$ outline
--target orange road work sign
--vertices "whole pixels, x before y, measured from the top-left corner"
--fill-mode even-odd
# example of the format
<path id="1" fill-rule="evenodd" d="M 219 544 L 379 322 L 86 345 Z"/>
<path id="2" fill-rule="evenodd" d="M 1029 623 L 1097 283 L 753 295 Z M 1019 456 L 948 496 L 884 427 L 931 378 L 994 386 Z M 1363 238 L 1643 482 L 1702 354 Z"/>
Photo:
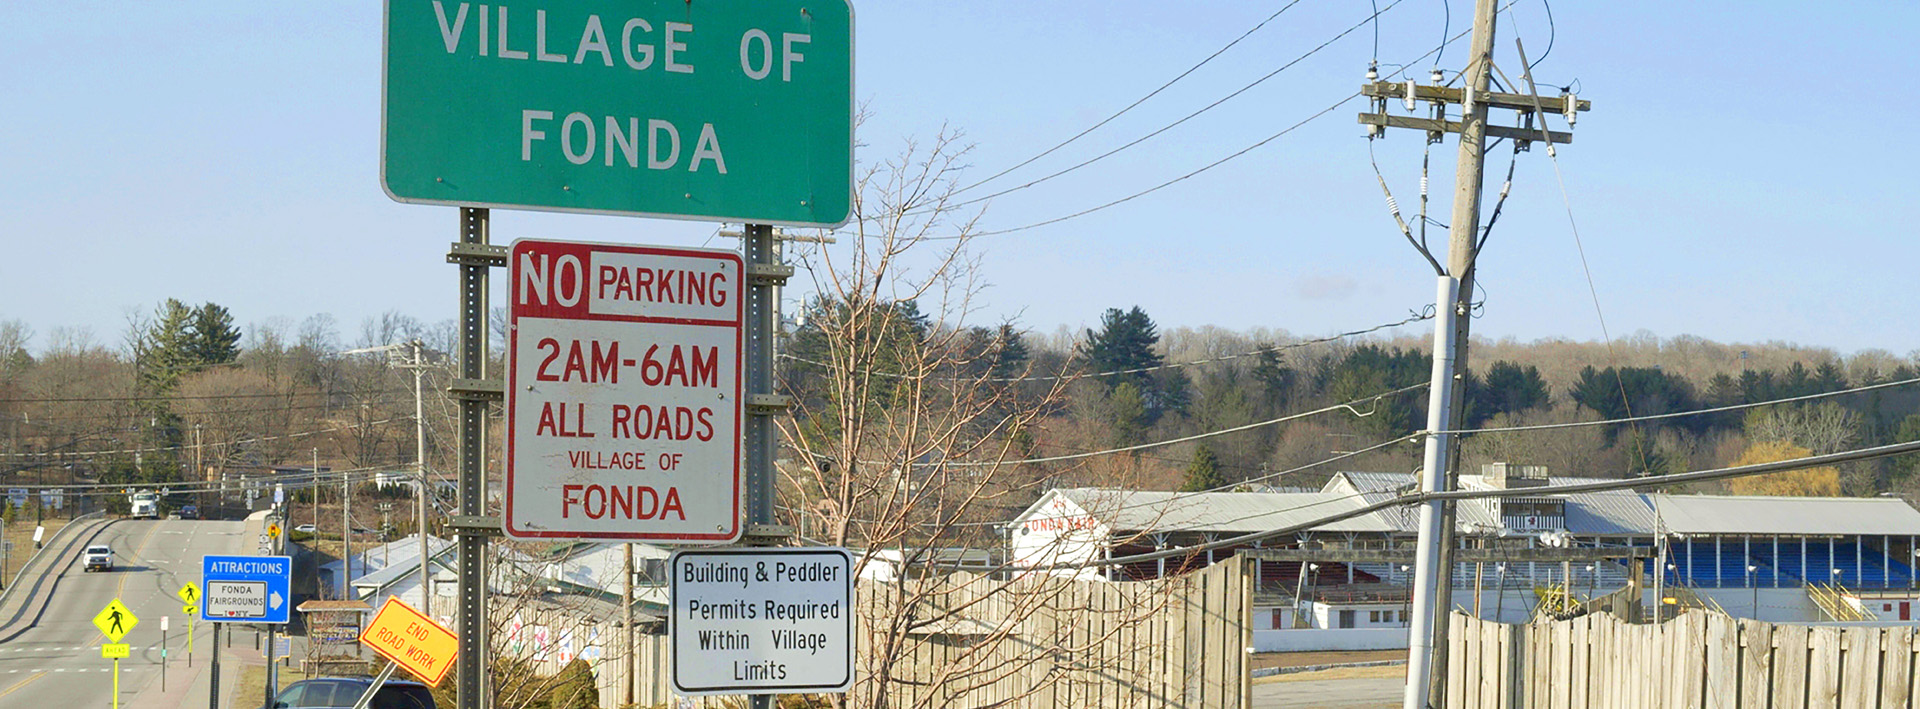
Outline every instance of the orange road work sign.
<path id="1" fill-rule="evenodd" d="M 437 686 L 454 664 L 458 641 L 454 633 L 400 600 L 390 596 L 360 636 L 359 641 L 431 685 Z"/>

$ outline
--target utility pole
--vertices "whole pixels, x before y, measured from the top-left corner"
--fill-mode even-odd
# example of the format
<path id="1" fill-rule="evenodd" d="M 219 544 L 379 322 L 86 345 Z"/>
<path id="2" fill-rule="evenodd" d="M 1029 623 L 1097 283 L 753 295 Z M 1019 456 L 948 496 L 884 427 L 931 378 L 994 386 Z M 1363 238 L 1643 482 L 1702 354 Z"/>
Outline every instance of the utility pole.
<path id="1" fill-rule="evenodd" d="M 342 505 L 341 516 L 342 522 L 343 568 L 342 600 L 352 600 L 351 581 L 353 576 L 351 567 L 352 563 L 351 540 L 352 528 L 350 518 L 351 484 L 349 475 L 342 474 Z"/>
<path id="2" fill-rule="evenodd" d="M 1434 143 L 1447 132 L 1460 135 L 1446 265 L 1438 277 L 1432 380 L 1429 395 L 1429 415 L 1420 485 L 1423 492 L 1452 490 L 1456 473 L 1450 470 L 1456 455 L 1447 431 L 1460 429 L 1465 376 L 1469 370 L 1467 353 L 1476 262 L 1481 238 L 1480 218 L 1486 140 L 1490 136 L 1510 139 L 1519 151 L 1536 141 L 1570 143 L 1572 134 L 1545 129 L 1545 107 L 1553 106 L 1570 120 L 1589 105 L 1570 95 L 1546 100 L 1534 94 L 1490 92 L 1498 0 L 1477 0 L 1468 62 L 1460 88 L 1374 81 L 1362 89 L 1374 101 L 1375 111 L 1358 117 L 1375 136 L 1384 136 L 1387 127 L 1422 129 Z M 1451 582 L 1454 518 L 1452 502 L 1432 501 L 1420 506 L 1404 709 L 1425 709 L 1433 697 L 1445 696 L 1446 623 L 1440 619 L 1451 609 Z M 1418 100 L 1433 103 L 1433 118 L 1390 115 L 1386 108 L 1390 98 L 1402 98 L 1411 109 Z M 1488 126 L 1488 108 L 1510 109 L 1520 113 L 1521 126 Z M 1460 106 L 1459 122 L 1445 120 L 1448 104 Z"/>
<path id="3" fill-rule="evenodd" d="M 416 339 L 410 342 L 413 356 L 411 366 L 414 382 L 416 437 L 416 454 L 415 469 L 417 484 L 417 508 L 416 515 L 417 535 L 420 558 L 419 580 L 421 591 L 421 613 L 432 618 L 432 596 L 429 570 L 431 557 L 427 524 L 428 514 L 428 482 L 424 459 L 426 452 L 423 395 L 424 343 Z"/>
<path id="4" fill-rule="evenodd" d="M 622 613 L 623 635 L 622 642 L 624 646 L 622 674 L 623 678 L 623 707 L 635 704 L 634 676 L 637 666 L 634 656 L 636 648 L 633 627 L 632 605 L 634 601 L 633 590 L 634 565 L 632 543 L 623 543 L 624 556 L 623 573 L 623 596 Z"/>

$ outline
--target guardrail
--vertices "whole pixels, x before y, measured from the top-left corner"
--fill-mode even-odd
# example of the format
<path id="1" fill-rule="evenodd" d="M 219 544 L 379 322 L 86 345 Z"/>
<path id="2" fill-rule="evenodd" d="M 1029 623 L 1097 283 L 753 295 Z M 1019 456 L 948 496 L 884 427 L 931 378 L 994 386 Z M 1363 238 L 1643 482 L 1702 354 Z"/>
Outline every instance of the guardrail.
<path id="1" fill-rule="evenodd" d="M 12 579 L 8 579 L 6 588 L 0 591 L 0 606 L 4 606 L 25 573 L 48 547 L 52 547 L 58 539 L 77 524 L 95 517 L 104 517 L 104 510 L 88 513 L 71 519 L 50 539 L 45 540 L 42 545 L 20 568 Z"/>

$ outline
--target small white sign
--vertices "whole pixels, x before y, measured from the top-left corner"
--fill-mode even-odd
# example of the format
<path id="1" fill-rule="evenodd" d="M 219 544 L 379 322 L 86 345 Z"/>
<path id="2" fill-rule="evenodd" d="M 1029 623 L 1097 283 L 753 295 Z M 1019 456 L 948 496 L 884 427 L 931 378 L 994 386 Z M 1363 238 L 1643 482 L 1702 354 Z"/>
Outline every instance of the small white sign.
<path id="1" fill-rule="evenodd" d="M 505 533 L 516 538 L 589 538 L 693 544 L 728 543 L 740 537 L 742 376 L 743 265 L 736 252 L 716 250 L 519 240 L 509 252 L 510 273 L 506 459 Z"/>
<path id="2" fill-rule="evenodd" d="M 670 560 L 672 671 L 675 692 L 684 695 L 846 692 L 853 679 L 854 637 L 852 559 L 847 550 L 835 548 L 691 550 L 676 552 Z"/>
<path id="3" fill-rule="evenodd" d="M 267 616 L 268 606 L 268 586 L 267 582 L 243 581 L 208 581 L 205 587 L 206 616 L 210 617 L 229 618 L 254 618 Z"/>

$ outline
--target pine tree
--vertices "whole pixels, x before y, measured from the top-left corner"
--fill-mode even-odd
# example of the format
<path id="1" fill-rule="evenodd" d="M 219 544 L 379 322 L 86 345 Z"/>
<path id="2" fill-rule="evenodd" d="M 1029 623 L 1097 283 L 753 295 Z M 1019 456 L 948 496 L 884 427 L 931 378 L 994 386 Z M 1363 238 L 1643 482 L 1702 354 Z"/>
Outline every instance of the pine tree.
<path id="1" fill-rule="evenodd" d="M 1156 367 L 1164 363 L 1164 358 L 1153 350 L 1159 340 L 1155 324 L 1140 307 L 1136 306 L 1126 312 L 1112 307 L 1102 315 L 1100 331 L 1087 330 L 1081 352 L 1089 361 L 1089 370 L 1097 372 L 1119 372 Z M 1144 383 L 1151 379 L 1145 372 L 1100 378 L 1112 389 L 1124 381 L 1133 381 L 1144 389 Z"/>
<path id="2" fill-rule="evenodd" d="M 241 334 L 233 324 L 232 316 L 225 307 L 210 302 L 193 309 L 192 314 L 188 356 L 195 367 L 201 368 L 234 363 L 238 359 Z"/>
<path id="3" fill-rule="evenodd" d="M 1212 449 L 1203 444 L 1196 447 L 1193 459 L 1187 469 L 1180 492 L 1197 492 L 1213 490 L 1226 486 L 1227 482 L 1219 470 L 1219 461 Z"/>

